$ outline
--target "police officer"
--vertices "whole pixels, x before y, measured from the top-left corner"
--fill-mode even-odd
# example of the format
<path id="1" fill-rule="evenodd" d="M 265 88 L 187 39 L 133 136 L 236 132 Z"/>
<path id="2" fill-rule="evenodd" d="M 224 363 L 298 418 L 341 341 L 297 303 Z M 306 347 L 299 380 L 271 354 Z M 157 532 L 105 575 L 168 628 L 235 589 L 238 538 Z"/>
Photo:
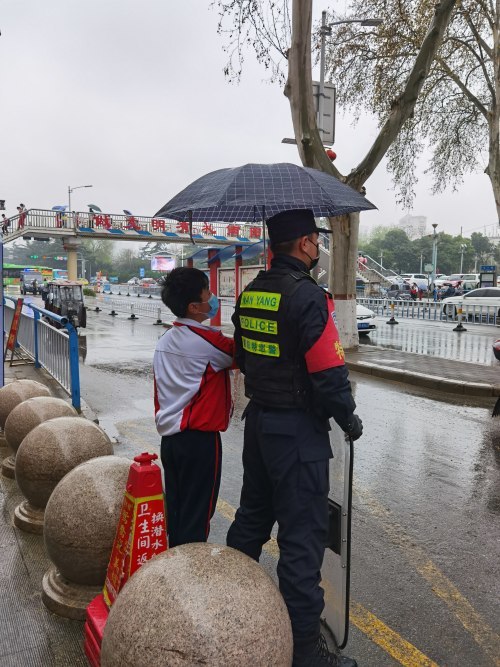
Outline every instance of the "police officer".
<path id="1" fill-rule="evenodd" d="M 278 214 L 266 221 L 273 257 L 270 270 L 261 272 L 240 295 L 233 317 L 235 328 L 236 360 L 245 377 L 245 394 L 250 400 L 244 412 L 245 424 L 243 459 L 244 474 L 239 508 L 227 535 L 227 544 L 258 561 L 264 544 L 269 540 L 273 525 L 277 520 L 280 557 L 277 568 L 280 588 L 290 615 L 294 641 L 294 667 L 332 665 L 336 667 L 356 667 L 356 661 L 329 652 L 324 638 L 320 632 L 320 616 L 324 607 L 323 590 L 320 586 L 320 571 L 324 554 L 328 522 L 329 460 L 332 456 L 329 438 L 329 418 L 333 417 L 343 430 L 355 440 L 362 435 L 362 422 L 354 412 L 355 406 L 336 326 L 332 296 L 319 287 L 309 273 L 319 260 L 319 232 L 332 233 L 328 230 L 317 228 L 312 210 L 290 210 Z"/>

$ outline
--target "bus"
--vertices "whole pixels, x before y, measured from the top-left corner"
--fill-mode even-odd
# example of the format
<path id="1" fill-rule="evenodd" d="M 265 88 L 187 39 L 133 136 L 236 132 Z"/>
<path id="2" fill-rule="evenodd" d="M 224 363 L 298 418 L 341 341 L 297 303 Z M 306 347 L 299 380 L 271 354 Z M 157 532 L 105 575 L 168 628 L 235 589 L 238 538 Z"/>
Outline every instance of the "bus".
<path id="1" fill-rule="evenodd" d="M 54 268 L 53 270 L 52 268 L 52 276 L 51 276 L 53 280 L 68 280 L 68 272 L 67 270 L 59 269 Z"/>
<path id="2" fill-rule="evenodd" d="M 20 286 L 20 278 L 21 272 L 25 272 L 32 271 L 41 273 L 43 279 L 52 280 L 53 278 L 53 269 L 49 267 L 32 265 L 4 263 L 3 266 L 3 283 L 5 287 L 11 285 Z"/>

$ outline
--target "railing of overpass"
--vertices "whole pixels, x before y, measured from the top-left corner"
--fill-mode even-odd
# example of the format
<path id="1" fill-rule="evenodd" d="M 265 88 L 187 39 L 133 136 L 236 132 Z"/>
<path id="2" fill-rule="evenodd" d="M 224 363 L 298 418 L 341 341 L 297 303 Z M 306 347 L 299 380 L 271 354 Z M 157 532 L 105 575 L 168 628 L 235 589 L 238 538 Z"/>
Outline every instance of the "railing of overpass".
<path id="1" fill-rule="evenodd" d="M 4 241 L 9 241 L 9 236 L 25 229 L 56 230 L 62 231 L 66 229 L 74 233 L 82 232 L 103 231 L 119 236 L 125 232 L 136 232 L 138 237 L 146 237 L 150 234 L 161 234 L 173 240 L 190 241 L 190 229 L 189 222 L 142 216 L 131 216 L 123 214 L 94 213 L 90 212 L 64 212 L 40 209 L 30 209 L 22 213 L 8 218 L 9 226 L 8 232 L 4 237 Z M 256 242 L 262 239 L 262 223 L 257 220 L 254 224 L 244 223 L 204 223 L 196 222 L 192 224 L 193 240 L 202 242 L 213 240 L 226 240 L 236 242 L 240 241 L 244 243 Z"/>
<path id="2" fill-rule="evenodd" d="M 20 320 L 17 341 L 22 350 L 34 361 L 35 367 L 42 367 L 46 369 L 71 397 L 73 406 L 80 412 L 81 407 L 78 348 L 78 336 L 74 327 L 64 318 L 31 304 L 24 303 Z M 9 296 L 5 295 L 4 300 L 5 328 L 7 332 L 10 328 L 17 299 Z M 55 328 L 54 323 L 65 328 L 65 330 Z M 50 321 L 41 320 L 42 315 Z"/>

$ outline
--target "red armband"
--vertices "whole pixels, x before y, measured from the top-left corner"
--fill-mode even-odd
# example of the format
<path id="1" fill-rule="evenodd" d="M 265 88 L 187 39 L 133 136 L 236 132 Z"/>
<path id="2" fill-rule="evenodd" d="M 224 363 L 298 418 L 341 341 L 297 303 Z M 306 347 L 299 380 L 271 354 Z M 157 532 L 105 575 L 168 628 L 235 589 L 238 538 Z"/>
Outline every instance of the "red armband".
<path id="1" fill-rule="evenodd" d="M 309 350 L 305 353 L 305 359 L 308 372 L 313 373 L 340 366 L 345 365 L 345 357 L 343 348 L 341 343 L 335 322 L 335 308 L 333 300 L 325 292 L 325 298 L 327 299 L 328 317 L 325 327 L 320 337 Z"/>

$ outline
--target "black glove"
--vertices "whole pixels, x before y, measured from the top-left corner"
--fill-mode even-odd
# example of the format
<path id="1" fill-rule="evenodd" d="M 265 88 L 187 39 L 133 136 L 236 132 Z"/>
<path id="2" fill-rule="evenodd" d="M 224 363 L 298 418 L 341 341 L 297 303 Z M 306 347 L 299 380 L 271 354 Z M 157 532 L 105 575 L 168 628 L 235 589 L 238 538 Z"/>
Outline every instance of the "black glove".
<path id="1" fill-rule="evenodd" d="M 351 437 L 353 441 L 354 441 L 360 438 L 363 432 L 363 428 L 362 421 L 356 414 L 353 414 L 349 422 L 346 430 L 346 434 Z"/>

